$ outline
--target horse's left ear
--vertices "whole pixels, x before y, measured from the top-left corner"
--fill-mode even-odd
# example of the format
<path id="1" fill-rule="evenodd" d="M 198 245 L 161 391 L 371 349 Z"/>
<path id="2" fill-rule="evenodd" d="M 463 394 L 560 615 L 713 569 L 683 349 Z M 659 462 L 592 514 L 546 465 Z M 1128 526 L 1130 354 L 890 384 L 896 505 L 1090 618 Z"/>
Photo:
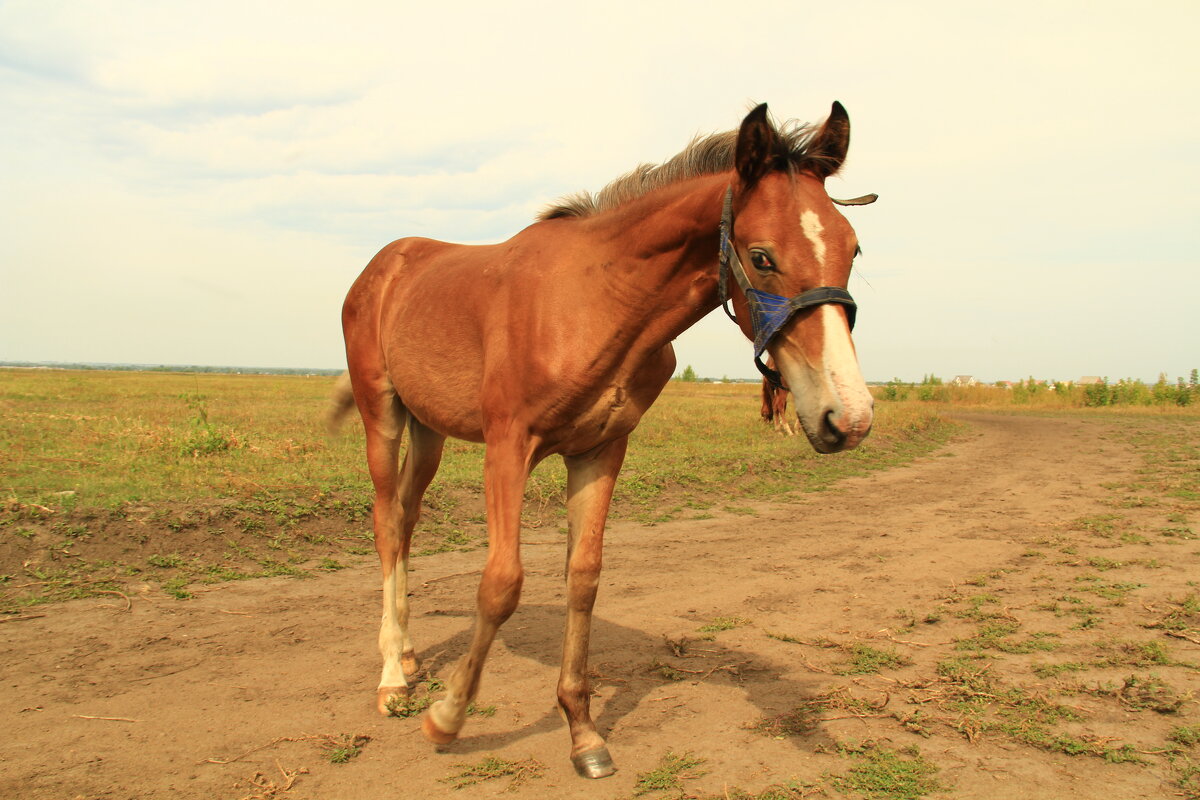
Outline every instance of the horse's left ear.
<path id="1" fill-rule="evenodd" d="M 843 164 L 848 150 L 850 138 L 850 124 L 848 115 L 844 107 L 838 102 L 834 100 L 829 117 L 813 136 L 809 146 L 811 160 L 810 169 L 819 178 L 824 179 L 836 173 Z"/>
<path id="2" fill-rule="evenodd" d="M 749 112 L 739 127 L 735 153 L 735 168 L 743 184 L 748 187 L 754 185 L 761 178 L 775 167 L 779 145 L 779 136 L 767 116 L 767 104 L 763 103 Z"/>

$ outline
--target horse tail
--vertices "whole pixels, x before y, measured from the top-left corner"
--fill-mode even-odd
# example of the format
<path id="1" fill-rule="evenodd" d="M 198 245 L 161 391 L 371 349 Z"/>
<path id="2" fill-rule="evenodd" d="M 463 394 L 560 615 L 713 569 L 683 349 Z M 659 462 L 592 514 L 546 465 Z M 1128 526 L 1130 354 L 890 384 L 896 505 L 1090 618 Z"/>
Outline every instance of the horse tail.
<path id="1" fill-rule="evenodd" d="M 336 435 L 345 417 L 349 414 L 355 403 L 349 372 L 342 372 L 335 384 L 326 415 L 326 425 L 329 435 Z"/>

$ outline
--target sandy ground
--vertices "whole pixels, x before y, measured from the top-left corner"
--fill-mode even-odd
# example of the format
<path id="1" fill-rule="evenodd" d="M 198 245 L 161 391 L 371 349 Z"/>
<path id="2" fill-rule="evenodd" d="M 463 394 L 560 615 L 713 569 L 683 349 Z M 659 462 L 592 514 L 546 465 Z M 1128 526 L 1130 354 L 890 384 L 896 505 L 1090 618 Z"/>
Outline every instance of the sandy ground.
<path id="1" fill-rule="evenodd" d="M 454 791 L 444 779 L 487 756 L 543 763 L 542 776 L 513 787 L 512 797 L 631 797 L 638 777 L 670 750 L 702 757 L 704 774 L 684 783 L 690 793 L 719 795 L 735 787 L 755 793 L 788 779 L 811 784 L 815 795 L 841 796 L 827 781 L 851 765 L 836 743 L 870 739 L 895 749 L 915 745 L 939 769 L 946 796 L 967 798 L 1168 797 L 1176 793 L 1170 768 L 1159 755 L 1135 765 L 1049 752 L 993 734 L 969 739 L 948 725 L 932 724 L 926 737 L 905 729 L 896 718 L 920 706 L 920 687 L 936 679 L 937 662 L 960 655 L 954 641 L 974 634 L 977 624 L 954 615 L 968 595 L 989 590 L 1027 630 L 1058 630 L 1060 651 L 1017 655 L 993 653 L 995 673 L 1033 691 L 1060 692 L 1061 684 L 1034 676 L 1030 664 L 1085 658 L 1102 639 L 1160 640 L 1181 660 L 1200 660 L 1200 647 L 1142 627 L 1165 598 L 1182 594 L 1196 571 L 1197 542 L 1129 544 L 1070 529 L 1070 520 L 1113 512 L 1113 501 L 1141 464 L 1115 421 L 962 414 L 967 431 L 942 451 L 902 468 L 854 479 L 803 500 L 649 527 L 625 523 L 611 526 L 592 646 L 596 717 L 620 771 L 594 783 L 575 777 L 568 759 L 569 736 L 553 704 L 562 623 L 561 536 L 542 530 L 526 531 L 524 601 L 492 649 L 479 703 L 497 708 L 491 717 L 471 717 L 460 741 L 439 753 L 419 733 L 419 719 L 380 718 L 372 709 L 377 675 L 378 568 L 366 557 L 346 570 L 311 580 L 273 579 L 215 586 L 179 602 L 154 589 L 125 600 L 108 596 L 46 607 L 0 625 L 4 657 L 0 669 L 0 798 L 318 798 L 495 796 L 509 787 L 505 778 Z M 430 674 L 444 675 L 466 645 L 482 551 L 429 556 L 415 561 L 412 633 Z M 1105 603 L 1099 629 L 1074 631 L 1071 619 L 1035 608 L 1083 574 L 1080 560 L 1102 550 L 1113 561 L 1158 560 L 1144 569 L 1130 563 L 1104 577 L 1145 584 L 1123 603 Z M 1054 697 L 1087 713 L 1072 729 L 1154 750 L 1173 725 L 1196 723 L 1193 703 L 1172 716 L 1128 709 L 1110 696 L 1085 693 Z M 882 708 L 868 717 L 835 712 L 803 735 L 773 739 L 749 727 L 837 686 Z M 871 675 L 838 675 L 846 651 L 770 638 L 768 632 L 814 643 L 820 639 L 893 648 L 914 663 Z M 329 763 L 322 736 L 370 736 L 359 756 L 344 764 Z M 718 616 L 745 620 L 678 655 L 663 640 L 691 637 Z M 1183 693 L 1198 686 L 1196 671 L 1169 665 L 1157 671 Z M 1133 508 L 1120 514 L 1135 529 L 1152 530 L 1164 509 Z M 1083 676 L 1095 684 L 1138 670 L 1126 667 Z M 684 680 L 669 681 L 651 667 L 656 661 L 678 669 Z M 938 611 L 939 621 L 905 627 L 905 619 Z"/>

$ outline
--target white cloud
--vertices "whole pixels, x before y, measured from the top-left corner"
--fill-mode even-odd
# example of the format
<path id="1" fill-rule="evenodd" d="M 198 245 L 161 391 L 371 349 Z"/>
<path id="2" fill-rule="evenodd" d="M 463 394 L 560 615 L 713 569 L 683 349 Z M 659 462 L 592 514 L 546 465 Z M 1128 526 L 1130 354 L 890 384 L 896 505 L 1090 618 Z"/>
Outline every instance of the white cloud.
<path id="1" fill-rule="evenodd" d="M 4 288 L 0 357 L 136 360 L 151 350 L 158 360 L 293 364 L 338 357 L 336 306 L 354 274 L 384 242 L 408 233 L 462 241 L 497 240 L 528 224 L 537 208 L 564 193 L 597 187 L 639 162 L 668 158 L 694 134 L 733 126 L 750 101 L 767 100 L 781 117 L 821 118 L 834 98 L 846 103 L 855 124 L 846 174 L 829 185 L 835 194 L 881 193 L 879 205 L 848 211 L 867 252 L 851 288 L 863 305 L 858 342 L 868 378 L 968 371 L 1003 378 L 1033 372 L 1135 374 L 1191 369 L 1188 297 L 1196 297 L 1197 203 L 1200 59 L 1192 43 L 1200 8 L 1188 3 L 1152 3 L 1131 17 L 1125 4 L 796 3 L 666 3 L 546 4 L 529 1 L 461 4 L 213 2 L 202 4 L 38 1 L 0 4 L 0 210 L 11 223 L 0 245 Z M 727 320 L 713 317 L 679 341 L 680 360 L 707 374 L 752 375 L 747 346 Z M 1131 309 L 1153 314 L 1153 323 L 1130 327 Z M 50 329 L 44 308 L 63 309 L 63 323 Z"/>

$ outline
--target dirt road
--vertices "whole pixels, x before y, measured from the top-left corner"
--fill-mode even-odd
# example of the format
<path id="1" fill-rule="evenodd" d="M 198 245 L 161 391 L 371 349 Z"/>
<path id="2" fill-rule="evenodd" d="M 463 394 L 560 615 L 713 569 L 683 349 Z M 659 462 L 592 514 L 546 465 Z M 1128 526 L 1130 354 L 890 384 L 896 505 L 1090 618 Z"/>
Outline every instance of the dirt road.
<path id="1" fill-rule="evenodd" d="M 1131 692 L 1104 690 L 1130 674 L 1154 675 L 1182 700 L 1198 686 L 1199 645 L 1143 627 L 1167 614 L 1197 576 L 1197 541 L 1157 535 L 1172 509 L 1159 500 L 1123 505 L 1144 464 L 1116 420 L 964 414 L 965 431 L 945 449 L 906 467 L 851 480 L 802 500 L 648 527 L 621 522 L 610 529 L 592 649 L 596 696 L 592 709 L 620 770 L 613 778 L 591 783 L 575 777 L 567 757 L 570 740 L 553 704 L 562 621 L 561 534 L 527 530 L 523 605 L 502 631 L 486 671 L 479 705 L 493 714 L 471 716 L 460 742 L 439 753 L 421 738 L 418 719 L 379 718 L 372 709 L 377 673 L 378 582 L 371 558 L 317 580 L 271 579 L 216 586 L 182 602 L 152 590 L 125 599 L 112 595 L 31 610 L 28 619 L 4 619 L 0 673 L 0 798 L 326 798 L 494 796 L 510 785 L 506 777 L 454 791 L 445 779 L 488 756 L 545 765 L 513 789 L 514 797 L 631 797 L 637 780 L 671 750 L 704 760 L 682 784 L 690 794 L 705 796 L 792 782 L 796 795 L 837 796 L 864 740 L 898 753 L 915 745 L 948 796 L 965 798 L 1162 797 L 1178 793 L 1179 772 L 1160 753 L 1172 728 L 1197 722 L 1194 702 L 1165 714 L 1127 702 Z M 433 555 L 414 562 L 413 636 L 430 674 L 444 674 L 466 645 L 482 551 Z M 984 697 L 1002 697 L 1009 687 L 1073 710 L 1073 716 L 1015 720 L 1103 748 L 1130 744 L 1135 760 L 1079 755 L 988 721 L 1010 719 L 998 705 L 973 718 L 946 663 L 975 665 L 992 682 Z M 767 736 L 753 726 L 804 704 L 813 712 L 793 735 Z M 330 763 L 327 746 L 338 735 L 370 737 L 347 763 Z M 1138 662 L 1139 643 L 1152 643 L 1169 658 Z M 872 671 L 858 657 L 873 651 L 897 656 Z M 1089 665 L 1060 675 L 1044 668 L 1057 662 Z M 1093 613 L 1085 617 L 1062 596 L 1083 598 Z"/>

